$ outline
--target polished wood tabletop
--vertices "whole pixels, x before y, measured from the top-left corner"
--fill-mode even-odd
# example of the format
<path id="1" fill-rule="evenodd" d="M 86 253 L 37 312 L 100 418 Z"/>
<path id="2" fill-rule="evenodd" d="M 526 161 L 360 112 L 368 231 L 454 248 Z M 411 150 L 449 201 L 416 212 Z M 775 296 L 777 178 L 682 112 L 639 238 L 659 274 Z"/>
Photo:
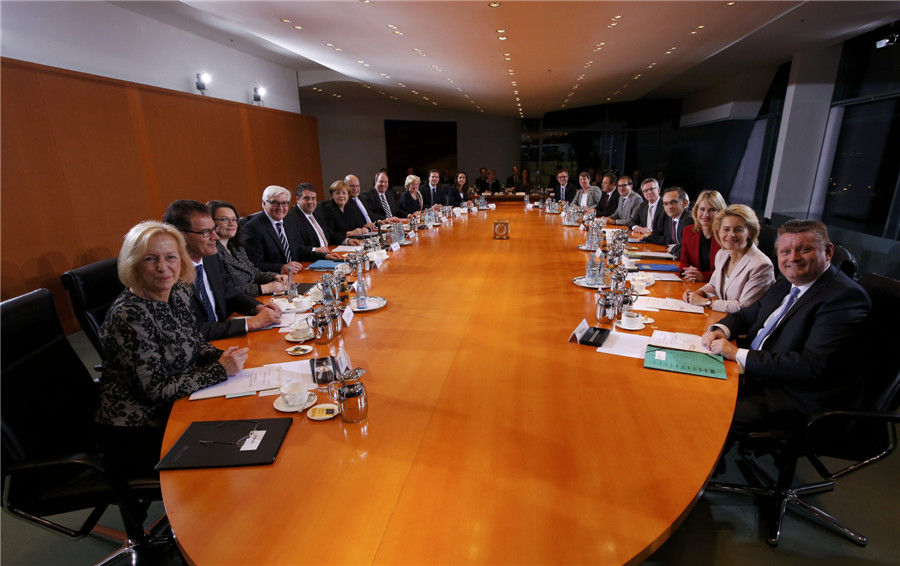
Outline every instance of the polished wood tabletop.
<path id="1" fill-rule="evenodd" d="M 161 474 L 165 507 L 183 554 L 192 564 L 619 564 L 639 562 L 662 544 L 698 500 L 723 447 L 737 393 L 736 365 L 727 361 L 727 381 L 642 368 L 642 360 L 599 353 L 593 348 L 566 341 L 583 317 L 595 326 L 594 291 L 573 285 L 572 278 L 583 275 L 588 254 L 578 249 L 586 233 L 563 225 L 560 216 L 503 203 L 492 211 L 479 211 L 419 233 L 413 245 L 401 248 L 379 269 L 369 272 L 370 294 L 387 298 L 386 308 L 356 316 L 337 342 L 317 347 L 320 356 L 344 346 L 354 365 L 363 366 L 370 408 L 365 422 L 313 421 L 298 413 L 272 466 L 170 471 Z M 273 408 L 274 396 L 176 402 L 165 434 L 164 453 L 192 421 L 286 416 Z M 296 360 L 285 353 L 285 335 L 270 329 L 215 344 L 251 346 L 247 367 Z M 721 313 L 689 314 L 664 311 L 650 314 L 656 321 L 638 333 L 648 335 L 655 329 L 701 334 Z M 659 282 L 649 288 L 654 296 L 680 297 L 687 283 Z M 492 240 L 492 222 L 509 220 L 510 240 Z M 303 280 L 314 281 L 319 274 L 302 273 Z"/>

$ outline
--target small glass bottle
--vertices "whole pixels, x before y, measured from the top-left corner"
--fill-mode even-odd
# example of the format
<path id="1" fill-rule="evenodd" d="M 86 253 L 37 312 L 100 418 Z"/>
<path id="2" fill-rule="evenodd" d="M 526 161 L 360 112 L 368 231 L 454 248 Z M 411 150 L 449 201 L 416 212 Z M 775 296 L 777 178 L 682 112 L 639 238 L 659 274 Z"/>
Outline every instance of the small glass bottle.
<path id="1" fill-rule="evenodd" d="M 360 277 L 356 283 L 356 303 L 357 309 L 367 309 L 367 295 L 366 282 L 364 278 Z"/>

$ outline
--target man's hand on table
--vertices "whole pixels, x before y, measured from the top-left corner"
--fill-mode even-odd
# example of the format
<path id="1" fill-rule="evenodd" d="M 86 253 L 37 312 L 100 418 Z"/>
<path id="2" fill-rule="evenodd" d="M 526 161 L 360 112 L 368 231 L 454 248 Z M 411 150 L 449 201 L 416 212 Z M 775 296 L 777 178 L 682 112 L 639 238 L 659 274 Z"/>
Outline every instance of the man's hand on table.
<path id="1" fill-rule="evenodd" d="M 735 361 L 738 348 L 727 339 L 725 334 L 720 328 L 714 328 L 704 333 L 701 339 L 701 343 L 710 350 L 713 354 L 719 354 L 729 360 Z"/>
<path id="2" fill-rule="evenodd" d="M 259 305 L 256 315 L 246 318 L 247 326 L 248 331 L 255 330 L 267 327 L 275 323 L 279 322 L 282 311 L 278 305 L 272 302 Z"/>

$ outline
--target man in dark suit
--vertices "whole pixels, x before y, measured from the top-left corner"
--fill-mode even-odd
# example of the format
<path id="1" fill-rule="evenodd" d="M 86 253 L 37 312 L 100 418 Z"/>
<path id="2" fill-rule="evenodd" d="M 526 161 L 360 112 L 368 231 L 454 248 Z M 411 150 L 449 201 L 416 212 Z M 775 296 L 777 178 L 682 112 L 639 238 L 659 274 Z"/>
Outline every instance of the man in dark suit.
<path id="1" fill-rule="evenodd" d="M 263 211 L 255 215 L 244 225 L 245 247 L 249 260 L 261 270 L 286 274 L 299 272 L 302 268 L 301 261 L 313 262 L 324 258 L 325 254 L 313 251 L 310 247 L 302 244 L 300 236 L 301 229 L 297 219 L 288 215 L 290 208 L 290 192 L 284 187 L 273 185 L 266 188 L 263 193 L 262 203 Z"/>
<path id="2" fill-rule="evenodd" d="M 217 253 L 216 243 L 218 238 L 209 208 L 199 201 L 187 200 L 176 200 L 168 207 L 163 220 L 180 230 L 184 237 L 188 254 L 195 266 L 196 278 L 192 287 L 193 295 L 192 304 L 201 334 L 209 341 L 246 334 L 250 330 L 264 328 L 278 321 L 282 311 L 273 303 L 263 304 L 238 290 L 227 275 L 223 264 Z M 234 312 L 250 315 L 246 318 L 227 319 Z"/>
<path id="3" fill-rule="evenodd" d="M 377 174 L 375 180 L 375 187 L 365 192 L 361 197 L 368 210 L 370 218 L 377 223 L 382 223 L 386 221 L 395 221 L 399 218 L 405 218 L 409 216 L 408 212 L 400 209 L 395 194 L 389 190 L 389 181 L 387 173 L 382 171 Z"/>
<path id="4" fill-rule="evenodd" d="M 329 231 L 319 209 L 317 211 L 317 194 L 314 186 L 310 183 L 303 182 L 298 185 L 296 192 L 297 204 L 291 208 L 286 220 L 295 220 L 298 227 L 301 247 L 315 254 L 322 254 L 323 259 L 339 260 L 340 256 L 329 251 L 329 245 L 339 245 L 343 243 L 350 245 L 359 245 L 360 241 L 353 239 L 345 239 L 345 233 L 336 233 Z"/>
<path id="5" fill-rule="evenodd" d="M 680 258 L 681 250 L 681 241 L 684 228 L 694 223 L 690 208 L 689 198 L 686 192 L 680 187 L 669 187 L 663 192 L 662 203 L 665 208 L 665 213 L 669 217 L 666 221 L 665 243 L 667 251 L 676 258 Z"/>
<path id="6" fill-rule="evenodd" d="M 660 196 L 660 190 L 657 181 L 651 177 L 642 182 L 641 189 L 645 202 L 641 205 L 638 215 L 638 221 L 632 229 L 637 233 L 647 235 L 643 241 L 658 244 L 665 244 L 666 233 L 665 228 L 667 218 Z"/>
<path id="7" fill-rule="evenodd" d="M 607 174 L 602 177 L 600 185 L 602 195 L 600 201 L 596 207 L 597 217 L 608 217 L 615 213 L 618 206 L 619 194 L 616 187 L 617 177 L 611 174 Z"/>
<path id="8" fill-rule="evenodd" d="M 759 301 L 727 316 L 705 333 L 702 341 L 712 351 L 738 363 L 745 371 L 732 426 L 738 431 L 766 426 L 793 425 L 818 410 L 846 408 L 853 403 L 856 384 L 853 379 L 862 360 L 856 356 L 858 339 L 864 339 L 863 323 L 871 307 L 870 299 L 864 290 L 830 263 L 834 249 L 823 223 L 813 220 L 790 220 L 780 228 L 776 245 L 779 268 L 783 276 Z M 728 339 L 743 336 L 735 346 Z"/>
<path id="9" fill-rule="evenodd" d="M 558 188 L 554 189 L 554 198 L 560 201 L 571 202 L 575 195 L 578 189 L 575 183 L 569 181 L 569 173 L 567 169 L 561 169 L 557 174 L 556 178 L 559 184 Z"/>
<path id="10" fill-rule="evenodd" d="M 348 211 L 348 215 L 352 220 L 354 227 L 363 227 L 374 231 L 376 227 L 369 215 L 368 210 L 360 198 L 361 190 L 360 180 L 355 175 L 349 174 L 344 179 L 348 186 L 349 190 L 349 200 L 346 207 Z"/>
<path id="11" fill-rule="evenodd" d="M 490 190 L 487 187 L 487 168 L 481 167 L 479 171 L 480 174 L 478 178 L 476 179 L 474 184 L 477 192 L 480 193 Z"/>
<path id="12" fill-rule="evenodd" d="M 512 175 L 507 177 L 505 185 L 507 189 L 515 190 L 518 188 L 521 178 L 519 172 L 519 168 L 516 166 L 512 166 Z"/>
<path id="13" fill-rule="evenodd" d="M 447 205 L 449 201 L 446 193 L 443 187 L 440 187 L 440 174 L 438 170 L 432 168 L 429 173 L 427 186 L 420 188 L 420 192 L 423 198 L 423 210 L 430 207 Z"/>

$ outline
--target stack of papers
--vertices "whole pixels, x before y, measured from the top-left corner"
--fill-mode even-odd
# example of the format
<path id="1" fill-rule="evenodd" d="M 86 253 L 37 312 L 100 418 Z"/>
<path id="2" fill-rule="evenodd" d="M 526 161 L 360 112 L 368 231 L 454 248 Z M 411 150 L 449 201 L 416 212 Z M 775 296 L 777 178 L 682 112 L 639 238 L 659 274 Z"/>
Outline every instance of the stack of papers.
<path id="1" fill-rule="evenodd" d="M 230 377 L 224 382 L 200 390 L 190 395 L 190 400 L 206 399 L 216 397 L 233 397 L 256 394 L 265 395 L 271 395 L 278 394 L 281 386 L 286 383 L 297 382 L 303 383 L 310 389 L 315 387 L 309 360 L 302 360 L 279 364 L 275 364 L 254 368 L 245 369 Z"/>
<path id="2" fill-rule="evenodd" d="M 690 313 L 703 314 L 704 310 L 702 306 L 689 304 L 680 299 L 670 298 L 661 298 L 645 296 L 637 299 L 633 306 L 633 310 L 656 312 L 660 310 L 667 310 Z"/>

